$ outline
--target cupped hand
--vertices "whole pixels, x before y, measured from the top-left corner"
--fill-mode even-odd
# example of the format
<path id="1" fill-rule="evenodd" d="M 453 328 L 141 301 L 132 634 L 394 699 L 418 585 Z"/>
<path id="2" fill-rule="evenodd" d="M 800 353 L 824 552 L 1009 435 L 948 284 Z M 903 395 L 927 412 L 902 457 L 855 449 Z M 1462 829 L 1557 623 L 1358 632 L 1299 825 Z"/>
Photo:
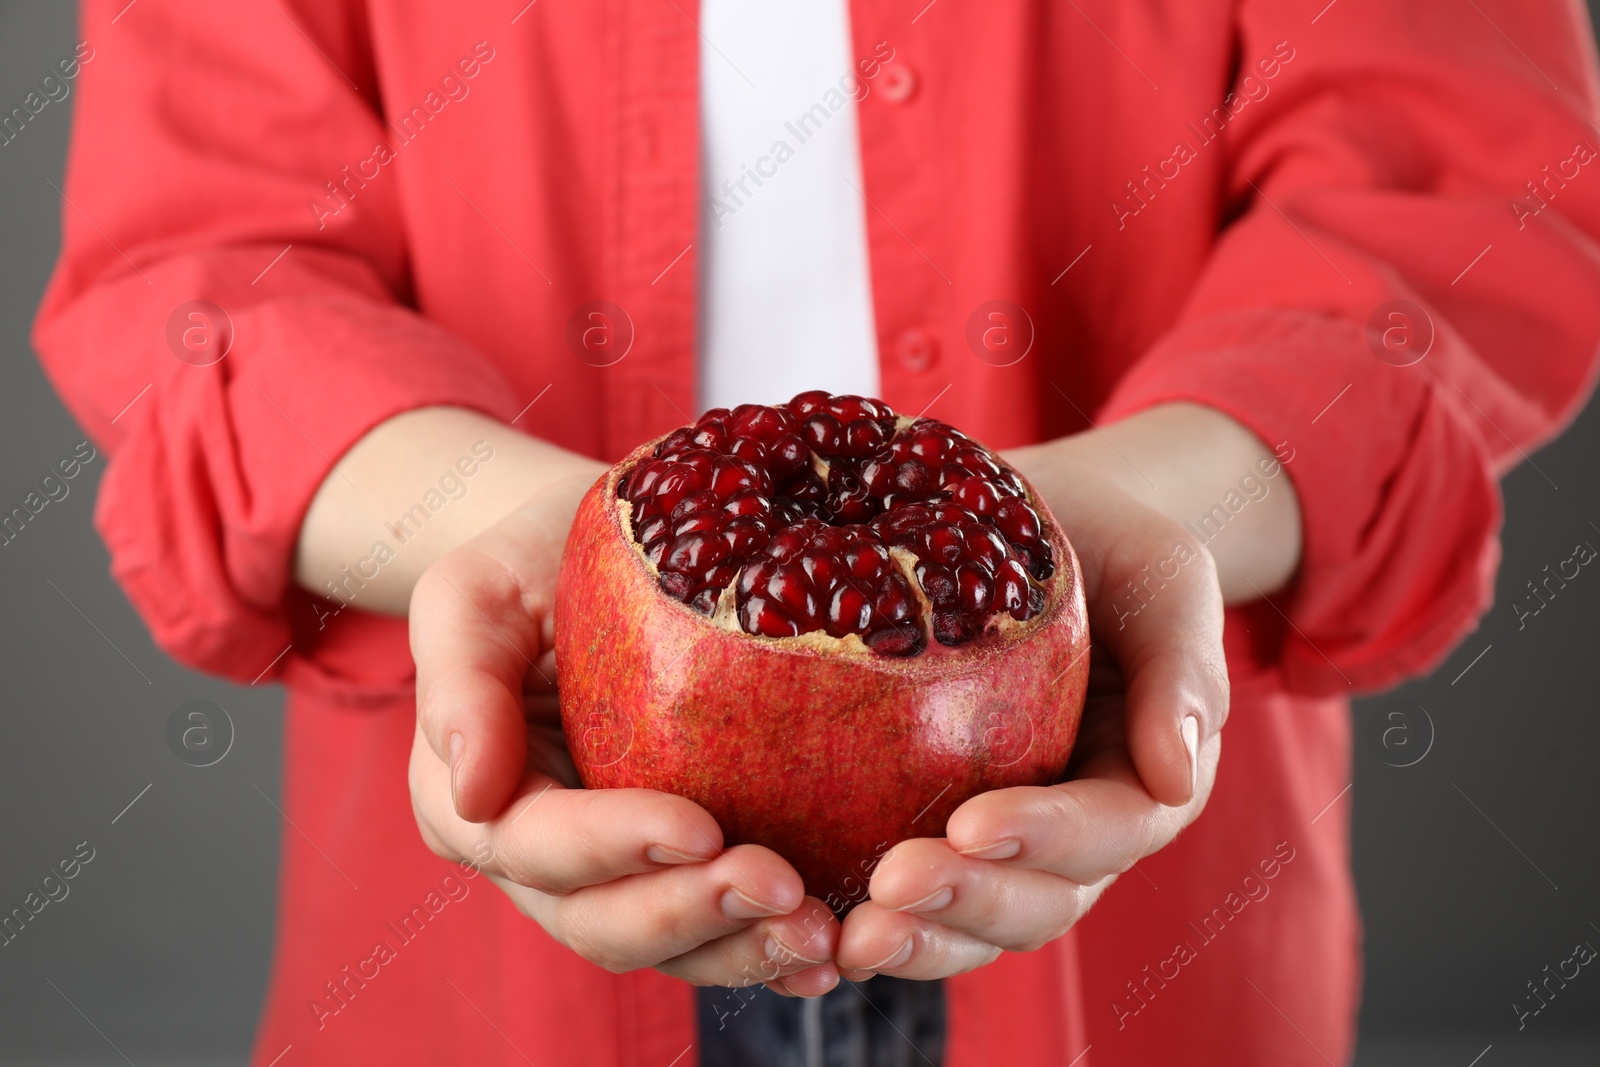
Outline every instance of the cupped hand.
<path id="1" fill-rule="evenodd" d="M 806 896 L 796 870 L 771 850 L 750 844 L 724 849 L 721 830 L 706 810 L 683 798 L 648 790 L 583 790 L 562 739 L 554 678 L 552 608 L 561 551 L 579 500 L 601 469 L 583 462 L 501 522 L 432 565 L 417 582 L 410 610 L 412 653 L 417 666 L 418 721 L 409 774 L 414 812 L 425 841 L 441 857 L 477 863 L 521 911 L 569 949 L 615 973 L 647 967 L 702 985 L 743 986 L 763 982 L 781 993 L 814 997 L 838 983 L 833 957 L 840 926 L 821 901 Z"/>
<path id="2" fill-rule="evenodd" d="M 1018 451 L 1008 457 L 1043 495 L 1079 555 L 1093 641 L 1087 702 L 1067 781 L 1046 787 L 1004 789 L 977 796 L 959 807 L 947 823 L 945 838 L 902 841 L 883 858 L 870 880 L 870 897 L 846 916 L 836 959 L 844 978 L 856 980 L 878 973 L 913 979 L 934 979 L 968 971 L 992 961 L 1003 951 L 1031 951 L 1065 934 L 1122 872 L 1166 845 L 1202 811 L 1215 778 L 1230 694 L 1222 647 L 1223 601 L 1212 556 L 1191 533 L 1100 474 L 1096 459 L 1071 447 L 1070 440 Z"/>

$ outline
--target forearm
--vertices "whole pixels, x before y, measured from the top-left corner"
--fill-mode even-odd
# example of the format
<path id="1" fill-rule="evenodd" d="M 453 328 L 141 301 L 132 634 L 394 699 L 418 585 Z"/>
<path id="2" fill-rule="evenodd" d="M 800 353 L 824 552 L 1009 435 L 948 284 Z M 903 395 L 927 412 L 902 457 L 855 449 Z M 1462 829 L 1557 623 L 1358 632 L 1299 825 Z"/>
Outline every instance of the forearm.
<path id="1" fill-rule="evenodd" d="M 1089 470 L 1165 516 L 1186 525 L 1202 539 L 1216 562 L 1221 590 L 1227 603 L 1243 603 L 1285 586 L 1300 562 L 1301 524 L 1298 498 L 1274 451 L 1236 421 L 1213 409 L 1189 403 L 1158 406 L 1108 426 L 1017 451 L 1014 458 L 1049 499 L 1051 478 L 1079 476 Z"/>
<path id="2" fill-rule="evenodd" d="M 417 578 L 434 561 L 514 511 L 522 503 L 559 484 L 579 480 L 586 484 L 598 476 L 603 465 L 529 436 L 488 417 L 462 409 L 438 407 L 407 412 L 375 427 L 341 458 L 319 488 L 302 524 L 295 563 L 296 582 L 305 588 L 326 597 L 353 573 L 361 580 L 359 606 L 366 610 L 404 615 Z"/>

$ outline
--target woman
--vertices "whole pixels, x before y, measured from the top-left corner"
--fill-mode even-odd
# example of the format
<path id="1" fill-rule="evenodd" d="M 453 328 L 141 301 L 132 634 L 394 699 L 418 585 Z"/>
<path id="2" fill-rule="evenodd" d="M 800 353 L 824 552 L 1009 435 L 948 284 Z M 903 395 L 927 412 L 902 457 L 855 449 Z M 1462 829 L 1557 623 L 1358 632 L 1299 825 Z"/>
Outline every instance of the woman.
<path id="1" fill-rule="evenodd" d="M 113 454 L 97 516 L 117 577 L 168 652 L 199 669 L 290 688 L 279 946 L 255 1062 L 727 1063 L 820 1020 L 780 996 L 840 1007 L 857 997 L 915 1028 L 889 1055 L 950 1064 L 1341 1063 L 1352 1051 L 1359 935 L 1347 861 L 1350 696 L 1429 669 L 1485 610 L 1497 555 L 1498 475 L 1567 420 L 1589 387 L 1600 320 L 1593 54 L 1572 6 L 1225 3 L 852 6 L 822 13 L 630 1 L 401 7 L 292 0 L 234 6 L 86 1 L 81 98 L 68 177 L 65 250 L 35 333 L 47 367 L 80 420 Z M 766 401 L 816 386 L 873 393 L 1002 446 L 1047 498 L 1081 555 L 1108 697 L 1090 710 L 1073 782 L 972 800 L 936 838 L 897 847 L 845 923 L 819 922 L 783 857 L 751 845 L 728 848 L 703 810 L 658 794 L 560 789 L 549 622 L 558 556 L 577 497 L 611 459 L 715 403 Z M 762 963 L 781 968 L 768 994 L 724 992 Z M 1159 588 L 1144 579 L 1181 550 L 1185 563 Z"/>

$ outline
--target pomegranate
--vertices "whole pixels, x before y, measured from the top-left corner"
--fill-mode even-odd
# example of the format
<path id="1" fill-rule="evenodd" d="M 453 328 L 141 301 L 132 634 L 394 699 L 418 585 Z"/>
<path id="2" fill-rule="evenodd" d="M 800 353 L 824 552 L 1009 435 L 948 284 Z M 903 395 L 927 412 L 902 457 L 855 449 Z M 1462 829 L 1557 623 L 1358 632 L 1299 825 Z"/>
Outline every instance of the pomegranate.
<path id="1" fill-rule="evenodd" d="M 575 764 L 586 787 L 647 787 L 689 797 L 716 817 L 728 842 L 769 846 L 795 865 L 811 893 L 841 912 L 863 897 L 872 866 L 886 849 L 906 837 L 941 836 L 946 819 L 961 802 L 985 790 L 1058 781 L 1064 772 L 1082 711 L 1088 666 L 1088 632 L 1076 558 L 1045 505 L 999 456 L 943 422 L 899 416 L 879 400 L 814 391 L 781 405 L 717 409 L 630 454 L 592 487 L 580 504 L 561 564 L 554 625 L 563 723 Z"/>

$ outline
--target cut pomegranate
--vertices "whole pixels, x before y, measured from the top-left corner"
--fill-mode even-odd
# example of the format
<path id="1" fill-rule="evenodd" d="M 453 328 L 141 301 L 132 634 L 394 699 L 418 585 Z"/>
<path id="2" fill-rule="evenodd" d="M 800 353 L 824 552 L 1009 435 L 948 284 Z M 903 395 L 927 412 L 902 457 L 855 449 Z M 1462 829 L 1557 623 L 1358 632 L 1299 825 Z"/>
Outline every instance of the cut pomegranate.
<path id="1" fill-rule="evenodd" d="M 998 456 L 940 421 L 899 417 L 879 401 L 809 391 L 785 405 L 716 410 L 631 453 L 601 476 L 578 503 L 562 558 L 553 610 L 562 729 L 578 775 L 587 788 L 649 789 L 689 799 L 717 821 L 725 848 L 750 842 L 774 850 L 800 873 L 808 893 L 841 915 L 863 899 L 877 859 L 895 841 L 939 835 L 958 806 L 986 790 L 1051 785 L 1065 776 L 1084 703 L 1090 659 L 1086 605 L 1075 552 L 1046 505 Z"/>
<path id="2" fill-rule="evenodd" d="M 704 615 L 714 615 L 730 590 L 731 615 L 746 633 L 781 639 L 819 631 L 839 640 L 854 634 L 879 655 L 901 657 L 922 653 L 929 638 L 945 646 L 961 646 L 1009 620 L 1025 622 L 1041 612 L 1057 563 L 1025 484 L 997 455 L 941 421 L 900 417 L 879 400 L 810 391 L 781 406 L 748 405 L 707 411 L 692 425 L 673 431 L 620 478 L 616 493 L 631 505 L 631 527 L 643 555 L 656 569 L 661 590 Z"/>

